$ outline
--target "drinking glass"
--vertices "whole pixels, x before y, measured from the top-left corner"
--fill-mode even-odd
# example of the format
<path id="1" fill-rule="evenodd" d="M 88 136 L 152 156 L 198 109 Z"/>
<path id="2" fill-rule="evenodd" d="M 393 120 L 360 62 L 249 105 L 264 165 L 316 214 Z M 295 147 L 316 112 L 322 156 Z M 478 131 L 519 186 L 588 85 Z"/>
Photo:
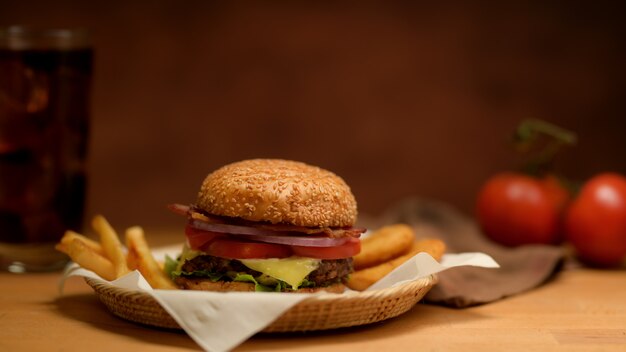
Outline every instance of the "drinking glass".
<path id="1" fill-rule="evenodd" d="M 53 249 L 54 245 L 68 229 L 81 230 L 86 187 L 86 162 L 89 130 L 89 102 L 92 73 L 93 52 L 88 32 L 83 29 L 39 29 L 13 26 L 0 29 L 0 269 L 15 272 L 29 272 L 59 270 L 67 263 L 67 257 Z"/>

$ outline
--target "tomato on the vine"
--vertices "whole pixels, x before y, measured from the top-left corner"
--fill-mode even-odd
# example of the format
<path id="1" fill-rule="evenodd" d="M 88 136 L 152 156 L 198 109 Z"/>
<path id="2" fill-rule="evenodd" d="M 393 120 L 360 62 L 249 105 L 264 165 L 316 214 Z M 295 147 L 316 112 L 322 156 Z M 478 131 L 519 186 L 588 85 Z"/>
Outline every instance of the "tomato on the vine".
<path id="1" fill-rule="evenodd" d="M 558 244 L 561 239 L 561 212 L 569 197 L 568 193 L 554 177 L 536 178 L 518 173 L 500 173 L 490 178 L 479 191 L 476 208 L 476 216 L 485 234 L 494 241 L 507 246 L 514 246 L 537 243 L 542 244 Z"/>
<path id="2" fill-rule="evenodd" d="M 612 266 L 619 265 L 626 256 L 626 177 L 613 173 L 604 173 L 593 177 L 584 184 L 579 194 L 568 209 L 565 218 L 565 230 L 567 240 L 572 244 L 581 260 L 589 264 L 600 266 Z"/>

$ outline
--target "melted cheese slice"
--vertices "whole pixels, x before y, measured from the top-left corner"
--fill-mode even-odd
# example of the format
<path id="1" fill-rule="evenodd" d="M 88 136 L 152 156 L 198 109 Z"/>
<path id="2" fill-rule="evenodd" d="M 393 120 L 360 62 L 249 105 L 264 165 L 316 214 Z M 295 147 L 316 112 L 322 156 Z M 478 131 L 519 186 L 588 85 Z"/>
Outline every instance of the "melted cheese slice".
<path id="1" fill-rule="evenodd" d="M 283 281 L 290 285 L 293 289 L 297 289 L 304 279 L 307 276 L 318 267 L 321 260 L 312 258 L 294 257 L 279 259 L 275 258 L 269 259 L 240 259 L 241 262 L 250 269 L 255 270 L 272 277 Z"/>

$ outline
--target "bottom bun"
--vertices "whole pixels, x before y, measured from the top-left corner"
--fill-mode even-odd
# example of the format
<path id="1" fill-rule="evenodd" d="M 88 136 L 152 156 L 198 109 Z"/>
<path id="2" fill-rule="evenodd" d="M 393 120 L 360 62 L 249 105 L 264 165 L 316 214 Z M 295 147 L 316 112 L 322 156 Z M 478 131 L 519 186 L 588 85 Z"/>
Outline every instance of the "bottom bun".
<path id="1" fill-rule="evenodd" d="M 231 292 L 235 291 L 240 292 L 251 292 L 255 291 L 255 286 L 253 283 L 241 282 L 234 282 L 220 281 L 214 282 L 209 279 L 199 279 L 179 277 L 174 282 L 182 289 L 207 291 L 224 292 Z M 339 283 L 338 283 L 324 287 L 304 288 L 296 290 L 286 290 L 282 292 L 301 293 L 310 293 L 324 291 L 332 293 L 342 293 L 345 289 L 345 285 Z"/>

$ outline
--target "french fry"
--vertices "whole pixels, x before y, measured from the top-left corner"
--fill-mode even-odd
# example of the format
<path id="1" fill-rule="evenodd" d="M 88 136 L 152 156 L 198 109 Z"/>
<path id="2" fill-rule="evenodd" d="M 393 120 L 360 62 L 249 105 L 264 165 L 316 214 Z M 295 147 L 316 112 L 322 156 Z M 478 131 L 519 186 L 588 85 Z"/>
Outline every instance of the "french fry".
<path id="1" fill-rule="evenodd" d="M 92 224 L 93 228 L 99 233 L 102 246 L 105 254 L 113 264 L 116 278 L 120 277 L 130 272 L 127 263 L 125 255 L 123 251 L 122 245 L 117 234 L 105 218 L 100 215 L 96 215 L 93 219 Z"/>
<path id="2" fill-rule="evenodd" d="M 145 239 L 143 228 L 137 226 L 126 229 L 126 242 L 128 249 L 128 261 L 134 264 L 152 287 L 156 289 L 176 289 L 178 288 L 161 268 L 152 255 L 152 254 Z"/>
<path id="3" fill-rule="evenodd" d="M 129 270 L 138 270 L 139 266 L 139 259 L 136 253 L 136 251 L 131 251 L 129 248 L 127 255 L 126 260 L 127 258 L 127 263 Z"/>
<path id="4" fill-rule="evenodd" d="M 58 250 L 67 254 L 68 250 L 69 243 L 76 239 L 82 242 L 88 247 L 94 251 L 104 257 L 104 251 L 100 243 L 97 242 L 80 234 L 70 230 L 67 230 L 64 234 L 60 241 L 55 248 Z"/>
<path id="5" fill-rule="evenodd" d="M 353 263 L 355 269 L 358 270 L 377 265 L 399 256 L 410 250 L 415 237 L 415 233 L 411 227 L 405 224 L 396 224 L 383 227 L 375 231 L 368 237 L 362 239 L 361 244 L 362 248 L 360 253 L 355 256 Z"/>
<path id="6" fill-rule="evenodd" d="M 116 279 L 116 275 L 113 263 L 98 253 L 79 238 L 75 238 L 67 244 L 67 254 L 72 260 L 84 268 L 92 271 L 107 280 L 112 280 Z"/>
<path id="7" fill-rule="evenodd" d="M 435 259 L 439 260 L 445 251 L 445 244 L 441 241 L 437 239 L 422 239 L 414 242 L 409 252 L 401 256 L 394 259 L 372 267 L 356 271 L 352 273 L 347 284 L 348 287 L 354 290 L 363 291 L 415 255 L 421 252 L 425 252 L 431 255 Z"/>

